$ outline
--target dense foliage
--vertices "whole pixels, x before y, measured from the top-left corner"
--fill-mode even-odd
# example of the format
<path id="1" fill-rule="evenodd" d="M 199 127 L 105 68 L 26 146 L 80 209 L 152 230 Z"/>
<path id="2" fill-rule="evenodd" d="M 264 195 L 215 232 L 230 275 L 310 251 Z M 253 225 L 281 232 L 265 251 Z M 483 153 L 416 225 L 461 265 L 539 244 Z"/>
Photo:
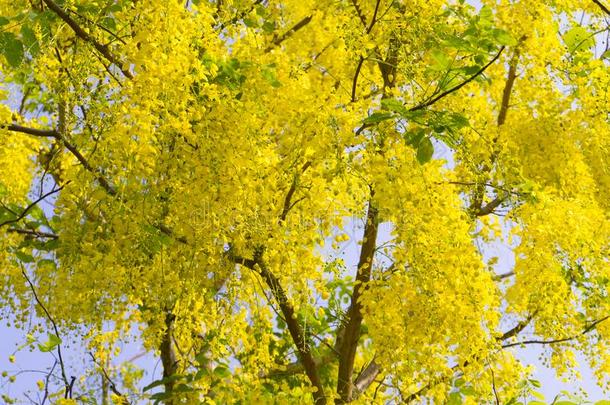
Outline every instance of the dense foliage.
<path id="1" fill-rule="evenodd" d="M 520 1 L 370 0 L 296 1 L 0 0 L 0 62 L 3 86 L 0 114 L 0 307 L 5 320 L 24 330 L 24 344 L 55 355 L 59 363 L 39 385 L 45 400 L 66 404 L 79 403 L 159 401 L 166 403 L 373 403 L 417 401 L 515 404 L 535 394 L 538 384 L 514 353 L 528 344 L 548 346 L 546 361 L 560 373 L 571 373 L 577 353 L 583 353 L 603 385 L 610 381 L 610 272 L 609 73 L 606 46 L 610 2 L 591 0 Z M 114 360 L 123 342 L 140 339 L 162 361 L 163 378 L 143 388 L 142 371 Z M 89 367 L 75 378 L 61 351 L 72 341 L 85 341 Z M 482 254 L 483 247 L 501 244 L 515 255 L 511 271 L 498 273 L 498 257 Z M 344 250 L 358 251 L 356 264 Z"/>

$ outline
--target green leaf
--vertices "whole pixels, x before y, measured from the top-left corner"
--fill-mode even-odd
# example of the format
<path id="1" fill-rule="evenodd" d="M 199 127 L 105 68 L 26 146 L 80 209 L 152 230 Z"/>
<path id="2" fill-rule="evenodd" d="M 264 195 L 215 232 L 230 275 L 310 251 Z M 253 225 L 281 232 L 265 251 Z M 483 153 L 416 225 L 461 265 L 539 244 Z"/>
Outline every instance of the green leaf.
<path id="1" fill-rule="evenodd" d="M 247 27 L 254 28 L 258 27 L 258 22 L 256 19 L 247 17 L 242 20 Z"/>
<path id="2" fill-rule="evenodd" d="M 420 164 L 424 164 L 430 161 L 434 152 L 434 147 L 432 143 L 428 137 L 423 137 L 418 146 L 416 155 L 417 159 Z"/>
<path id="3" fill-rule="evenodd" d="M 545 400 L 545 396 L 541 393 L 536 391 L 534 391 L 530 394 L 534 397 L 541 400 Z"/>
<path id="4" fill-rule="evenodd" d="M 419 144 L 426 134 L 426 133 L 425 129 L 421 128 L 405 133 L 405 139 L 408 145 L 409 145 L 415 148 L 418 147 Z"/>
<path id="5" fill-rule="evenodd" d="M 112 31 L 116 31 L 117 28 L 115 19 L 110 17 L 105 17 L 101 20 L 101 24 L 106 28 Z"/>
<path id="6" fill-rule="evenodd" d="M 165 378 L 153 381 L 152 383 L 148 385 L 143 388 L 143 392 L 149 391 L 150 390 L 158 386 L 160 386 L 170 382 L 179 380 L 183 378 L 184 376 L 179 374 L 175 374 Z"/>
<path id="7" fill-rule="evenodd" d="M 156 393 L 150 396 L 150 399 L 153 399 L 157 401 L 154 403 L 158 403 L 163 400 L 168 399 L 172 396 L 172 393 L 162 392 L 158 392 L 160 393 Z"/>
<path id="8" fill-rule="evenodd" d="M 265 33 L 269 34 L 275 31 L 275 25 L 274 23 L 270 21 L 266 21 L 262 26 L 262 28 Z"/>
<path id="9" fill-rule="evenodd" d="M 595 403 L 594 405 L 610 405 L 610 400 L 600 400 L 596 402 Z M 560 405 L 559 401 L 556 405 Z M 565 402 L 570 402 L 568 401 L 562 401 Z"/>
<path id="10" fill-rule="evenodd" d="M 31 263 L 35 261 L 35 260 L 32 255 L 20 251 L 16 251 L 18 252 L 15 252 L 15 255 L 21 262 L 26 263 Z"/>
<path id="11" fill-rule="evenodd" d="M 225 378 L 231 375 L 231 373 L 229 369 L 225 366 L 219 365 L 221 366 L 217 366 L 214 370 L 214 374 L 219 377 L 221 378 Z"/>
<path id="12" fill-rule="evenodd" d="M 450 47 L 460 50 L 468 51 L 472 50 L 472 45 L 466 40 L 460 37 L 454 36 L 449 36 L 449 37 L 445 39 L 445 43 Z"/>
<path id="13" fill-rule="evenodd" d="M 262 76 L 270 83 L 272 87 L 276 88 L 281 87 L 281 82 L 279 82 L 275 75 L 275 74 L 272 70 L 267 68 L 267 69 L 262 70 Z"/>
<path id="14" fill-rule="evenodd" d="M 13 33 L 7 32 L 3 32 L 0 36 L 0 48 L 2 53 L 5 57 L 7 61 L 11 66 L 16 67 L 20 66 L 23 59 L 24 53 L 23 44 Z"/>
<path id="15" fill-rule="evenodd" d="M 541 383 L 537 380 L 531 379 L 529 381 L 532 385 L 533 386 L 537 388 L 540 388 L 541 387 Z"/>
<path id="16" fill-rule="evenodd" d="M 483 6 L 480 11 L 479 14 L 480 21 L 481 20 L 489 21 L 491 22 L 493 18 L 493 14 L 492 9 L 488 6 Z"/>
<path id="17" fill-rule="evenodd" d="M 37 264 L 39 268 L 49 267 L 52 269 L 56 269 L 57 267 L 57 265 L 55 261 L 50 259 L 41 259 L 43 260 L 39 260 Z"/>
<path id="18" fill-rule="evenodd" d="M 594 46 L 595 42 L 590 32 L 586 28 L 579 26 L 569 29 L 563 36 L 563 39 L 568 48 L 569 52 L 572 53 L 587 50 Z"/>
<path id="19" fill-rule="evenodd" d="M 495 40 L 496 40 L 498 44 L 508 46 L 512 46 L 517 44 L 517 42 L 507 31 L 500 29 L 493 29 L 492 31 L 492 35 Z"/>
<path id="20" fill-rule="evenodd" d="M 184 384 L 179 384 L 179 385 L 175 387 L 172 391 L 174 393 L 196 392 L 196 389 L 188 385 Z"/>
<path id="21" fill-rule="evenodd" d="M 34 57 L 38 55 L 40 51 L 40 49 L 37 38 L 35 32 L 31 28 L 24 24 L 21 28 L 21 34 L 24 46 L 27 51 Z"/>
<path id="22" fill-rule="evenodd" d="M 47 221 L 44 212 L 37 204 L 30 209 L 29 214 L 31 217 L 39 221 L 46 223 Z"/>
<path id="23" fill-rule="evenodd" d="M 431 51 L 431 56 L 434 62 L 432 69 L 435 70 L 440 71 L 448 69 L 452 62 L 450 58 L 448 57 L 446 53 L 439 49 L 435 49 Z"/>
<path id="24" fill-rule="evenodd" d="M 391 119 L 395 116 L 391 113 L 383 112 L 375 112 L 369 116 L 365 119 L 363 120 L 364 124 L 373 124 L 381 122 L 390 119 Z"/>
<path id="25" fill-rule="evenodd" d="M 463 401 L 462 400 L 461 394 L 458 392 L 454 392 L 450 394 L 449 393 L 449 397 L 446 403 L 446 405 L 461 405 Z"/>
<path id="26" fill-rule="evenodd" d="M 390 98 L 386 98 L 388 99 L 382 99 L 381 101 L 381 105 L 384 109 L 401 114 L 403 116 L 408 115 L 408 112 L 409 113 L 407 109 L 403 104 L 403 103 L 398 100 Z"/>
<path id="27" fill-rule="evenodd" d="M 451 128 L 456 130 L 470 126 L 469 119 L 462 114 L 453 112 L 447 114 L 447 123 Z"/>
<path id="28" fill-rule="evenodd" d="M 460 391 L 463 395 L 470 396 L 472 396 L 476 394 L 476 392 L 472 386 L 470 385 L 469 385 L 461 388 Z"/>
<path id="29" fill-rule="evenodd" d="M 0 26 L 2 26 L 6 25 L 10 23 L 10 20 L 5 17 L 1 16 L 0 17 Z"/>
<path id="30" fill-rule="evenodd" d="M 49 352 L 53 350 L 59 345 L 63 342 L 62 341 L 57 335 L 53 334 L 48 334 L 48 338 L 47 342 L 40 344 L 38 344 L 38 347 L 41 352 Z"/>

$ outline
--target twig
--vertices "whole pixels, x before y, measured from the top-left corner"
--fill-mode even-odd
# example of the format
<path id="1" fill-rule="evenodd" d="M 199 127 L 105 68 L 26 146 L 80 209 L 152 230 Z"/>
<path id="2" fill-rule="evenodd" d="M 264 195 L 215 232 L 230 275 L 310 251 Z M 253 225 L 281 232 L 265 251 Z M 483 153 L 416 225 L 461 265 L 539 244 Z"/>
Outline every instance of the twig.
<path id="1" fill-rule="evenodd" d="M 497 54 L 485 65 L 474 74 L 466 80 L 450 89 L 443 92 L 437 96 L 427 101 L 420 104 L 409 109 L 410 112 L 421 110 L 432 105 L 441 99 L 457 91 L 472 81 L 485 72 L 487 68 L 491 66 L 500 56 L 504 50 L 506 46 L 502 46 L 499 50 Z"/>
<path id="2" fill-rule="evenodd" d="M 500 405 L 500 401 L 496 387 L 495 382 L 495 376 L 493 371 L 494 370 L 490 368 L 490 372 L 492 377 L 492 389 L 494 394 L 495 400 L 496 405 Z"/>
<path id="3" fill-rule="evenodd" d="M 28 235 L 41 238 L 57 239 L 60 237 L 56 234 L 39 231 L 31 229 L 23 229 L 11 228 L 6 231 L 8 232 L 20 234 Z"/>
<path id="4" fill-rule="evenodd" d="M 56 336 L 60 337 L 59 330 L 56 323 L 45 306 L 39 298 L 35 290 L 35 287 L 22 266 L 21 267 L 21 272 L 23 276 L 26 280 L 30 288 L 36 302 L 42 309 L 53 328 Z M 62 379 L 64 383 L 65 387 L 65 397 L 67 398 L 71 392 L 74 381 L 74 376 L 71 382 L 69 382 L 65 371 L 65 367 L 62 355 L 61 348 L 61 344 L 57 344 L 57 349 L 58 359 L 60 366 Z"/>
<path id="5" fill-rule="evenodd" d="M 102 365 L 98 363 L 92 352 L 87 353 L 89 354 L 92 359 L 93 363 L 99 367 L 102 372 L 103 376 L 108 382 L 110 385 L 110 390 L 116 395 L 122 398 L 128 403 L 126 396 L 122 393 L 116 388 L 116 384 L 114 382 L 109 376 L 106 370 Z"/>
<path id="6" fill-rule="evenodd" d="M 18 222 L 26 216 L 30 210 L 34 208 L 37 204 L 51 195 L 56 193 L 62 190 L 69 181 L 67 183 L 59 187 L 48 192 L 33 202 L 28 205 L 16 218 L 4 221 L 5 222 L 0 223 L 0 227 L 14 223 Z"/>
<path id="7" fill-rule="evenodd" d="M 67 24 L 73 30 L 76 35 L 87 42 L 91 43 L 94 47 L 99 52 L 109 61 L 119 67 L 126 78 L 133 79 L 133 76 L 129 70 L 123 68 L 123 64 L 116 56 L 112 54 L 107 45 L 102 45 L 94 38 L 80 27 L 77 22 L 68 15 L 61 7 L 51 0 L 43 0 L 45 4 Z"/>
<path id="8" fill-rule="evenodd" d="M 514 271 L 510 271 L 505 273 L 495 275 L 492 277 L 494 281 L 499 281 L 504 279 L 515 275 Z"/>
<path id="9" fill-rule="evenodd" d="M 547 340 L 528 340 L 506 344 L 501 346 L 503 348 L 507 348 L 516 346 L 532 344 L 543 345 L 549 345 L 554 344 L 561 343 L 575 339 L 581 336 L 585 335 L 595 329 L 596 326 L 609 318 L 610 318 L 610 315 L 607 316 L 593 322 L 588 326 L 581 332 L 579 334 L 563 338 Z"/>
<path id="10" fill-rule="evenodd" d="M 48 391 L 49 385 L 49 381 L 52 374 L 58 362 L 55 360 L 51 369 L 47 374 L 45 378 L 45 383 L 44 394 L 40 405 L 44 405 L 47 399 L 49 394 L 49 389 Z"/>

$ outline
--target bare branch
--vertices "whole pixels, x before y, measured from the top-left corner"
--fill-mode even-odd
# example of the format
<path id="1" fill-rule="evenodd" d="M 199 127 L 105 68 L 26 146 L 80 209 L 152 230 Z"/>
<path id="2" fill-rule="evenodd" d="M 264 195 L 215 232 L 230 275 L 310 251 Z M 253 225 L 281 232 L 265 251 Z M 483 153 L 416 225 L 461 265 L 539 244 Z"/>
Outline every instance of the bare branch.
<path id="1" fill-rule="evenodd" d="M 364 58 L 363 56 L 360 56 L 356 69 L 352 83 L 351 101 L 354 102 L 356 101 L 356 97 L 357 83 L 359 75 L 365 59 Z"/>
<path id="2" fill-rule="evenodd" d="M 352 0 L 351 2 L 355 9 L 358 17 L 363 25 L 366 27 L 367 25 L 366 19 L 363 12 L 362 11 L 356 0 Z"/>
<path id="3" fill-rule="evenodd" d="M 352 84 L 351 102 L 356 102 L 356 97 L 357 83 L 360 72 L 365 59 L 362 55 L 359 57 L 359 61 L 357 65 Z M 380 0 L 377 0 L 373 16 L 371 21 L 366 31 L 367 34 L 369 34 L 377 21 L 377 16 L 380 4 Z M 359 15 L 361 15 L 361 12 L 355 0 L 353 3 Z M 365 24 L 364 17 L 360 17 L 364 25 Z"/>
<path id="4" fill-rule="evenodd" d="M 495 382 L 495 376 L 493 371 L 494 370 L 490 368 L 490 370 L 492 378 L 492 388 L 495 400 L 495 404 L 498 405 L 500 405 L 501 402 L 500 401 Z"/>

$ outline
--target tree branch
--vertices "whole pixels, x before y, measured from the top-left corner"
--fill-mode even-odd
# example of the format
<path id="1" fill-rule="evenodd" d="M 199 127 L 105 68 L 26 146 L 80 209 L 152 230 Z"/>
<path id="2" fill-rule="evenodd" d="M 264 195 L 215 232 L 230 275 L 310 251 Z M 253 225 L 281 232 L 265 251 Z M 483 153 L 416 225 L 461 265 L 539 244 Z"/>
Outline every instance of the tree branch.
<path id="1" fill-rule="evenodd" d="M 610 315 L 609 315 L 595 321 L 594 321 L 581 332 L 579 334 L 563 338 L 547 340 L 528 340 L 506 344 L 501 346 L 503 348 L 507 348 L 517 346 L 533 344 L 542 345 L 549 345 L 566 342 L 587 334 L 595 329 L 597 325 L 601 323 L 610 318 Z"/>
<path id="2" fill-rule="evenodd" d="M 282 211 L 280 215 L 280 222 L 284 222 L 290 210 L 293 206 L 291 202 L 293 196 L 296 191 L 296 189 L 298 182 L 298 174 L 296 174 L 293 179 L 291 186 L 286 195 L 284 202 Z M 308 161 L 302 166 L 300 174 L 304 173 L 311 165 L 311 162 Z"/>
<path id="3" fill-rule="evenodd" d="M 51 233 L 39 231 L 31 229 L 23 229 L 11 228 L 6 231 L 8 232 L 20 234 L 28 235 L 41 238 L 55 239 L 59 239 L 59 235 Z"/>
<path id="4" fill-rule="evenodd" d="M 38 137 L 57 138 L 59 137 L 59 133 L 54 129 L 50 130 L 38 129 L 26 127 L 20 125 L 14 124 L 7 124 L 9 125 L 4 125 L 0 127 L 0 128 L 9 130 L 10 131 L 23 133 L 31 135 Z"/>
<path id="5" fill-rule="evenodd" d="M 366 19 L 363 12 L 362 11 L 356 0 L 352 0 L 351 2 L 355 9 L 358 17 L 363 25 L 366 27 L 367 25 Z"/>
<path id="6" fill-rule="evenodd" d="M 316 405 L 323 405 L 327 403 L 324 390 L 318 370 L 316 362 L 311 352 L 310 346 L 304 330 L 298 322 L 294 309 L 279 281 L 266 266 L 262 259 L 262 251 L 257 251 L 253 260 L 232 255 L 229 251 L 229 257 L 234 262 L 250 269 L 258 273 L 270 289 L 279 306 L 293 341 L 296 345 L 300 360 L 311 383 L 317 390 L 312 394 Z"/>
<path id="7" fill-rule="evenodd" d="M 72 153 L 83 166 L 86 170 L 93 174 L 100 184 L 106 191 L 109 195 L 114 196 L 117 194 L 115 189 L 105 177 L 101 174 L 99 169 L 94 168 L 73 144 L 72 144 L 63 136 L 59 135 L 58 139 L 62 142 L 65 147 Z"/>
<path id="8" fill-rule="evenodd" d="M 497 54 L 485 65 L 478 71 L 470 77 L 461 83 L 431 99 L 416 106 L 410 108 L 409 111 L 415 111 L 423 109 L 432 105 L 441 99 L 457 91 L 475 79 L 486 71 L 500 56 L 504 50 L 506 46 L 502 46 L 499 50 Z"/>
<path id="9" fill-rule="evenodd" d="M 609 9 L 598 0 L 591 0 L 597 5 L 598 5 L 601 10 L 605 13 L 609 15 L 610 15 L 610 9 Z"/>
<path id="10" fill-rule="evenodd" d="M 496 281 L 502 280 L 504 279 L 515 275 L 514 271 L 510 271 L 502 274 L 498 274 L 493 276 L 493 280 Z"/>
<path id="11" fill-rule="evenodd" d="M 506 200 L 507 196 L 507 194 L 503 194 L 498 196 L 493 200 L 486 205 L 480 208 L 474 212 L 474 215 L 479 217 L 491 214 L 492 212 Z"/>
<path id="12" fill-rule="evenodd" d="M 59 338 L 59 330 L 56 323 L 45 306 L 39 298 L 36 292 L 35 287 L 22 266 L 21 267 L 21 272 L 28 284 L 36 302 L 42 309 L 53 328 L 56 336 Z M 71 397 L 72 388 L 74 381 L 74 377 L 72 378 L 72 382 L 69 382 L 65 371 L 65 366 L 62 355 L 61 348 L 61 344 L 57 344 L 57 349 L 58 359 L 60 366 L 62 379 L 64 383 L 65 392 L 64 394 L 65 398 Z"/>
<path id="13" fill-rule="evenodd" d="M 99 170 L 94 168 L 73 144 L 68 141 L 58 130 L 54 129 L 48 130 L 36 129 L 13 124 L 12 124 L 1 127 L 11 131 L 18 132 L 40 137 L 49 137 L 54 138 L 61 142 L 77 159 L 82 164 L 85 169 L 94 175 L 102 187 L 112 196 L 116 195 L 116 191 L 107 179 L 103 177 Z"/>
<path id="14" fill-rule="evenodd" d="M 351 102 L 355 102 L 356 100 L 357 83 L 359 75 L 365 59 L 363 56 L 359 56 L 359 61 L 357 65 L 352 84 Z M 380 4 L 380 0 L 377 0 L 373 16 L 371 21 L 367 29 L 366 28 L 366 33 L 369 34 L 377 21 L 377 16 Z M 359 15 L 361 14 L 357 4 L 354 0 L 353 2 Z M 363 24 L 366 24 L 363 17 L 361 17 Z"/>
<path id="15" fill-rule="evenodd" d="M 376 245 L 377 234 L 378 230 L 378 210 L 373 204 L 374 191 L 371 191 L 362 244 L 356 277 L 356 282 L 351 299 L 351 303 L 346 315 L 347 320 L 344 328 L 340 332 L 342 336 L 338 351 L 340 352 L 337 387 L 337 392 L 340 396 L 336 403 L 346 403 L 352 400 L 353 385 L 352 380 L 354 362 L 361 331 L 361 325 L 363 320 L 361 296 L 366 289 L 371 276 L 371 272 Z"/>
<path id="16" fill-rule="evenodd" d="M 368 387 L 374 382 L 376 378 L 381 372 L 381 367 L 373 359 L 367 366 L 359 375 L 356 379 L 354 383 L 354 397 L 356 398 L 360 395 L 365 392 Z"/>
<path id="17" fill-rule="evenodd" d="M 503 92 L 501 104 L 500 109 L 497 120 L 497 127 L 502 126 L 505 122 L 508 110 L 512 91 L 516 77 L 516 72 L 517 64 L 519 57 L 519 53 L 515 52 L 510 62 L 508 74 L 505 86 Z"/>
<path id="18" fill-rule="evenodd" d="M 297 23 L 291 28 L 286 32 L 277 38 L 265 49 L 265 53 L 270 52 L 274 48 L 279 45 L 288 38 L 311 22 L 313 16 L 311 15 L 305 17 Z"/>
<path id="19" fill-rule="evenodd" d="M 519 334 L 520 332 L 528 326 L 532 319 L 533 319 L 534 315 L 530 315 L 524 320 L 520 322 L 514 327 L 506 332 L 496 340 L 500 341 L 504 341 Z"/>
<path id="20" fill-rule="evenodd" d="M 129 402 L 124 394 L 119 391 L 114 382 L 110 377 L 107 372 L 103 365 L 99 364 L 94 356 L 92 352 L 87 353 L 89 354 L 94 364 L 98 366 L 102 372 L 103 378 L 110 384 L 109 387 L 112 392 L 119 397 L 126 403 L 130 403 Z"/>
<path id="21" fill-rule="evenodd" d="M 48 197 L 62 190 L 68 182 L 67 183 L 46 193 L 28 205 L 16 218 L 4 221 L 5 222 L 0 223 L 0 227 L 15 223 L 16 223 L 25 217 L 31 209 L 32 209 L 39 203 Z"/>
<path id="22" fill-rule="evenodd" d="M 123 68 L 122 62 L 115 56 L 111 52 L 107 45 L 102 45 L 94 38 L 80 27 L 78 23 L 67 14 L 61 7 L 51 0 L 43 0 L 45 4 L 69 26 L 77 36 L 93 45 L 95 49 L 99 52 L 109 61 L 119 67 L 126 78 L 133 79 L 133 76 L 129 70 Z"/>

